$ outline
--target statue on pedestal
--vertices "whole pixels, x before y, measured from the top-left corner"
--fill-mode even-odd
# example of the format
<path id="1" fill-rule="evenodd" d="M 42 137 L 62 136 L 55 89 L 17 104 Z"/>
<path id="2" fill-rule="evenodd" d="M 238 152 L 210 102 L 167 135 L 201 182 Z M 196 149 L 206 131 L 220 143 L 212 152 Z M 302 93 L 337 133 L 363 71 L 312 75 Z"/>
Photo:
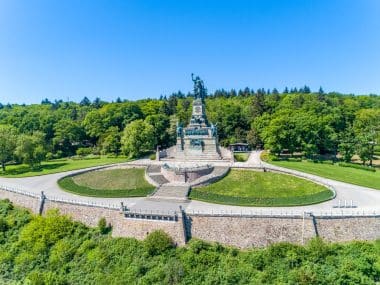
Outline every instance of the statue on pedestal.
<path id="1" fill-rule="evenodd" d="M 194 75 L 192 72 L 191 77 L 192 75 L 192 80 L 194 83 L 194 93 L 195 99 L 199 99 L 203 100 L 206 96 L 207 94 L 207 90 L 204 86 L 204 84 L 203 80 L 201 80 L 199 76 L 196 76 L 194 79 Z"/>

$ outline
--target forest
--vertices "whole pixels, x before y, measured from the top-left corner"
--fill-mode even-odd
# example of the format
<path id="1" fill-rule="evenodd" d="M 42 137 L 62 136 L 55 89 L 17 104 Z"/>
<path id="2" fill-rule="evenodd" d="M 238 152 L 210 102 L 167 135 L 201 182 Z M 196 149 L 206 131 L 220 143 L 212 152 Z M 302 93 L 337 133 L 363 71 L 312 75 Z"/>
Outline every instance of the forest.
<path id="1" fill-rule="evenodd" d="M 208 120 L 217 125 L 220 144 L 226 146 L 235 142 L 247 142 L 252 149 L 263 148 L 270 150 L 273 155 L 289 154 L 300 154 L 307 158 L 316 159 L 328 156 L 350 162 L 355 154 L 359 156 L 363 164 L 371 165 L 374 155 L 380 152 L 380 97 L 376 95 L 364 95 L 360 96 L 331 93 L 326 94 L 321 87 L 318 92 L 311 92 L 310 88 L 306 86 L 302 88 L 285 89 L 281 94 L 275 89 L 267 91 L 263 89 L 254 90 L 247 88 L 237 91 L 217 90 L 205 98 Z M 174 144 L 177 124 L 186 125 L 190 119 L 193 96 L 179 91 L 168 96 L 162 96 L 158 99 L 149 99 L 130 101 L 118 99 L 114 102 L 105 102 L 98 98 L 91 101 L 86 97 L 78 103 L 59 100 L 52 102 L 46 99 L 39 104 L 26 105 L 8 104 L 0 104 L 0 160 L 4 171 L 7 164 L 22 162 L 36 168 L 44 160 L 76 156 L 81 157 L 96 155 L 138 157 L 156 149 L 156 147 L 165 148 Z"/>
<path id="2" fill-rule="evenodd" d="M 45 216 L 33 216 L 26 210 L 15 207 L 7 200 L 0 200 L 0 284 L 52 284 L 56 285 L 71 284 L 309 284 L 377 284 L 380 280 L 380 241 L 373 242 L 327 243 L 315 238 L 303 246 L 286 243 L 274 244 L 264 249 L 254 248 L 245 250 L 193 240 L 185 247 L 176 247 L 170 238 L 162 231 L 151 232 L 143 242 L 132 238 L 111 238 L 111 230 L 104 219 L 100 220 L 97 228 L 89 228 L 53 210 Z"/>

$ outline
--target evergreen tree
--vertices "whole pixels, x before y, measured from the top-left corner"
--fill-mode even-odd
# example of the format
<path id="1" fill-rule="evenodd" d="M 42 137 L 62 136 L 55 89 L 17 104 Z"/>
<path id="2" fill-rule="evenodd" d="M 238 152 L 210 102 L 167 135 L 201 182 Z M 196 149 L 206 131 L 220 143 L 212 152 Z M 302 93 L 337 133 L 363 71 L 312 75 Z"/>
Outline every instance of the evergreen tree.
<path id="1" fill-rule="evenodd" d="M 41 103 L 43 105 L 51 105 L 52 104 L 51 101 L 50 101 L 46 98 L 42 100 Z"/>
<path id="2" fill-rule="evenodd" d="M 81 106 L 90 106 L 91 105 L 91 101 L 86 97 L 85 97 L 81 100 L 80 105 Z"/>
<path id="3" fill-rule="evenodd" d="M 255 118 L 260 116 L 264 113 L 265 109 L 265 101 L 264 94 L 260 88 L 257 93 L 254 95 L 251 109 L 251 113 L 254 119 Z"/>
<path id="4" fill-rule="evenodd" d="M 100 98 L 98 97 L 96 97 L 92 104 L 93 107 L 97 109 L 101 108 L 102 107 L 102 103 Z"/>

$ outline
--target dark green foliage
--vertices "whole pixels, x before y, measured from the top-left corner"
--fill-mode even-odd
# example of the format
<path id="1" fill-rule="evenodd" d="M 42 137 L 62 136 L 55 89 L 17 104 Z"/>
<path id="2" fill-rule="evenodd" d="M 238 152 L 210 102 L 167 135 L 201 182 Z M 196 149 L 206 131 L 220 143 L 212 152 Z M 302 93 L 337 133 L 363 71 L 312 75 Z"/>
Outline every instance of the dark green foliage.
<path id="1" fill-rule="evenodd" d="M 374 172 L 376 172 L 376 169 L 368 166 L 361 165 L 350 163 L 344 163 L 342 162 L 337 165 L 344 167 L 348 167 L 364 170 Z"/>
<path id="2" fill-rule="evenodd" d="M 112 228 L 111 227 L 110 225 L 107 225 L 107 222 L 105 218 L 103 216 L 98 222 L 98 228 L 101 234 L 106 234 L 110 232 Z"/>
<path id="3" fill-rule="evenodd" d="M 164 253 L 170 249 L 173 248 L 173 242 L 171 238 L 163 231 L 162 230 L 158 230 L 149 234 L 146 238 L 144 242 L 144 246 L 149 255 L 159 255 Z"/>
<path id="4" fill-rule="evenodd" d="M 355 242 L 340 244 L 328 244 L 319 239 L 314 239 L 305 246 L 294 245 L 287 243 L 278 243 L 263 249 L 250 249 L 244 251 L 192 239 L 186 247 L 175 248 L 170 238 L 162 232 L 153 232 L 143 241 L 127 238 L 113 238 L 108 235 L 103 235 L 96 229 L 90 229 L 54 212 L 50 212 L 46 217 L 33 216 L 21 209 L 13 208 L 9 201 L 2 200 L 0 204 L 0 218 L 7 222 L 9 228 L 4 232 L 0 232 L 0 284 L 7 284 L 308 284 L 375 284 L 380 281 L 380 242 Z"/>
<path id="5" fill-rule="evenodd" d="M 375 154 L 379 152 L 380 131 L 378 122 L 380 121 L 380 97 L 372 95 L 368 96 L 356 96 L 333 93 L 326 93 L 321 89 L 313 94 L 308 86 L 298 88 L 287 88 L 280 95 L 275 88 L 271 93 L 260 87 L 256 92 L 248 88 L 240 90 L 217 90 L 206 98 L 206 111 L 209 121 L 217 125 L 220 144 L 226 146 L 235 142 L 248 142 L 252 148 L 266 148 L 278 155 L 284 152 L 291 154 L 300 153 L 310 160 L 322 155 L 339 155 L 348 163 L 354 154 L 359 155 L 363 163 L 371 165 Z M 98 98 L 92 102 L 86 97 L 80 103 L 43 100 L 41 105 L 8 105 L 0 109 L 0 126 L 4 126 L 0 162 L 5 169 L 7 164 L 24 161 L 37 169 L 48 152 L 48 159 L 66 157 L 75 155 L 78 149 L 87 148 L 94 150 L 98 154 L 106 154 L 118 155 L 123 152 L 128 155 L 136 157 L 153 150 L 159 145 L 163 148 L 169 147 L 175 143 L 175 127 L 177 122 L 186 125 L 189 121 L 193 97 L 179 91 L 167 97 L 163 96 L 159 99 L 147 99 L 131 102 L 119 100 L 115 103 L 107 103 Z M 133 122 L 141 120 L 138 126 Z"/>

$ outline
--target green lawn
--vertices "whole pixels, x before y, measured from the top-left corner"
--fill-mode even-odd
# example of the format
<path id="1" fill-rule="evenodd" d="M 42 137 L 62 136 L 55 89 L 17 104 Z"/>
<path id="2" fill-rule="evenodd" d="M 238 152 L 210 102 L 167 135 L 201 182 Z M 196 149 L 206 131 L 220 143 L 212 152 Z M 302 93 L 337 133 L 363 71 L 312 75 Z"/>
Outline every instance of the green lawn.
<path id="1" fill-rule="evenodd" d="M 193 188 L 190 194 L 191 198 L 208 202 L 224 204 L 248 206 L 291 206 L 318 203 L 332 198 L 333 194 L 330 190 L 322 186 L 306 180 L 293 176 L 269 172 L 261 172 L 246 170 L 231 170 L 229 174 L 224 178 L 216 183 L 203 187 Z"/>
<path id="2" fill-rule="evenodd" d="M 6 173 L 0 171 L 0 176 L 13 177 L 25 177 L 43 175 L 61 172 L 80 169 L 96 166 L 117 163 L 126 162 L 128 159 L 124 157 L 113 158 L 101 157 L 103 158 L 82 159 L 78 160 L 66 159 L 61 159 L 53 160 L 46 162 L 42 162 L 41 166 L 36 169 L 32 169 L 27 165 L 22 164 L 20 165 L 10 165 L 6 167 Z"/>
<path id="3" fill-rule="evenodd" d="M 144 175 L 145 168 L 129 168 L 127 169 L 113 169 L 109 170 L 93 171 L 69 177 L 63 178 L 57 182 L 63 190 L 84 196 L 103 197 L 133 197 L 146 196 L 151 193 L 152 193 L 155 187 L 150 184 L 145 180 Z"/>
<path id="4" fill-rule="evenodd" d="M 368 187 L 380 190 L 380 171 L 373 172 L 365 170 L 358 169 L 347 167 L 343 167 L 336 165 L 309 162 L 305 161 L 300 162 L 288 161 L 269 161 L 271 164 L 300 171 L 332 179 L 349 183 L 362 186 Z"/>

